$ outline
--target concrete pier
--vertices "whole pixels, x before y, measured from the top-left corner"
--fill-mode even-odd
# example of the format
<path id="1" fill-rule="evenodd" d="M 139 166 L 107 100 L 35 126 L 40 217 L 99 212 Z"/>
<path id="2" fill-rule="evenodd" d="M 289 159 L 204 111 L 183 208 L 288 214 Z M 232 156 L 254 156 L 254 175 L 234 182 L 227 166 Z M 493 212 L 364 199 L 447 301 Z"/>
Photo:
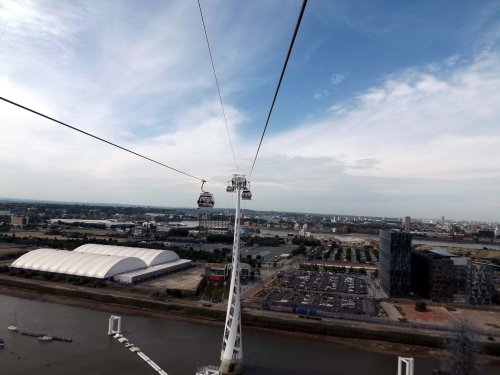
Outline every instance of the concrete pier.
<path id="1" fill-rule="evenodd" d="M 121 329 L 121 317 L 112 315 L 109 320 L 108 335 L 116 339 L 119 343 L 123 344 L 125 348 L 129 349 L 131 352 L 136 354 L 142 359 L 160 375 L 169 375 L 162 369 L 152 360 L 144 353 L 142 352 L 140 348 L 131 343 L 127 338 L 120 333 Z M 117 323 L 117 326 L 115 330 L 115 323 Z"/>

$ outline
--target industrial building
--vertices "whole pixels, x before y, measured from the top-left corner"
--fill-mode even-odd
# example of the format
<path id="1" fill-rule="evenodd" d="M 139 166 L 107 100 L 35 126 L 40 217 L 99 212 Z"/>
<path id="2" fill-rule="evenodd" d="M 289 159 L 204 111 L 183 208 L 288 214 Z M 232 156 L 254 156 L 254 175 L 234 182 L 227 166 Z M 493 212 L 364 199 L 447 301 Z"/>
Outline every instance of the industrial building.
<path id="1" fill-rule="evenodd" d="M 132 222 L 120 222 L 112 220 L 102 219 L 104 220 L 77 219 L 71 219 L 57 218 L 55 219 L 50 219 L 50 224 L 71 224 L 94 225 L 101 225 L 107 228 L 131 228 L 136 226 L 136 224 Z"/>
<path id="2" fill-rule="evenodd" d="M 409 295 L 410 291 L 411 259 L 411 234 L 393 230 L 380 230 L 379 235 L 380 265 L 380 284 L 385 293 L 390 297 L 399 297 Z"/>
<path id="3" fill-rule="evenodd" d="M 16 269 L 28 270 L 105 280 L 112 280 L 129 284 L 168 273 L 191 266 L 192 261 L 179 259 L 178 255 L 173 251 L 142 248 L 126 247 L 91 244 L 85 244 L 72 251 L 49 249 L 37 249 L 25 254 L 12 263 L 11 268 Z"/>

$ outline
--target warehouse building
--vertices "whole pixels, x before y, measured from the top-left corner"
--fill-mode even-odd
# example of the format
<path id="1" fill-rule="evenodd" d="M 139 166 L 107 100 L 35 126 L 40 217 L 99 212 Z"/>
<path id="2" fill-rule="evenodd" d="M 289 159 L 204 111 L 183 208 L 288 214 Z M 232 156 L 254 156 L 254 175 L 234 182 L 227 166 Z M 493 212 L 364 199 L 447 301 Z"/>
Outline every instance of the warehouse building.
<path id="1" fill-rule="evenodd" d="M 180 259 L 175 252 L 168 250 L 163 250 L 91 244 L 85 244 L 72 251 L 49 249 L 37 249 L 25 254 L 12 263 L 11 268 L 16 269 L 28 270 L 105 280 L 113 280 L 123 283 L 130 284 L 176 271 L 191 266 L 193 261 Z"/>

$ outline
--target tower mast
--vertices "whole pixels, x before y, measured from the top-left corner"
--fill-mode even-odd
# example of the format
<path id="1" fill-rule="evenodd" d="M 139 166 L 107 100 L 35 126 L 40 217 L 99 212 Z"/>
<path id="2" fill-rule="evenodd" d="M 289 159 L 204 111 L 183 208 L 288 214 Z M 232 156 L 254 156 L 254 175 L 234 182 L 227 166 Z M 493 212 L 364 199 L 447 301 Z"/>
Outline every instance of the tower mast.
<path id="1" fill-rule="evenodd" d="M 221 354 L 221 359 L 220 372 L 224 375 L 234 375 L 243 374 L 243 358 L 241 328 L 241 306 L 240 297 L 241 293 L 240 278 L 240 223 L 241 217 L 240 208 L 241 196 L 242 190 L 246 188 L 247 182 L 244 175 L 234 174 L 232 181 L 232 185 L 237 194 L 237 201 L 235 217 L 232 266 L 230 290 L 225 325 Z"/>

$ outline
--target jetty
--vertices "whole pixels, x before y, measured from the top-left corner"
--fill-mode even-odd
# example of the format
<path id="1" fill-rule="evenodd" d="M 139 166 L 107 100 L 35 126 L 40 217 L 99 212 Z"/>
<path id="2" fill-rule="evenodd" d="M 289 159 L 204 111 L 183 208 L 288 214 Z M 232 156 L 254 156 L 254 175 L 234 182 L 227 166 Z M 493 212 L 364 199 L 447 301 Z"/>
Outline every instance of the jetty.
<path id="1" fill-rule="evenodd" d="M 45 333 L 39 333 L 24 331 L 16 331 L 20 334 L 24 336 L 28 336 L 37 338 L 46 336 L 47 338 L 48 336 L 52 337 L 53 341 L 67 342 L 69 343 L 73 341 L 72 338 L 56 336 L 48 335 Z"/>
<path id="2" fill-rule="evenodd" d="M 149 358 L 146 354 L 142 352 L 140 348 L 129 342 L 129 340 L 121 334 L 121 317 L 119 316 L 112 315 L 109 320 L 109 324 L 108 335 L 116 339 L 119 343 L 123 344 L 125 348 L 129 349 L 131 352 L 136 354 L 142 359 L 160 375 L 168 375 L 165 371 L 158 366 L 154 361 Z M 115 323 L 117 323 L 117 327 L 115 329 Z"/>

